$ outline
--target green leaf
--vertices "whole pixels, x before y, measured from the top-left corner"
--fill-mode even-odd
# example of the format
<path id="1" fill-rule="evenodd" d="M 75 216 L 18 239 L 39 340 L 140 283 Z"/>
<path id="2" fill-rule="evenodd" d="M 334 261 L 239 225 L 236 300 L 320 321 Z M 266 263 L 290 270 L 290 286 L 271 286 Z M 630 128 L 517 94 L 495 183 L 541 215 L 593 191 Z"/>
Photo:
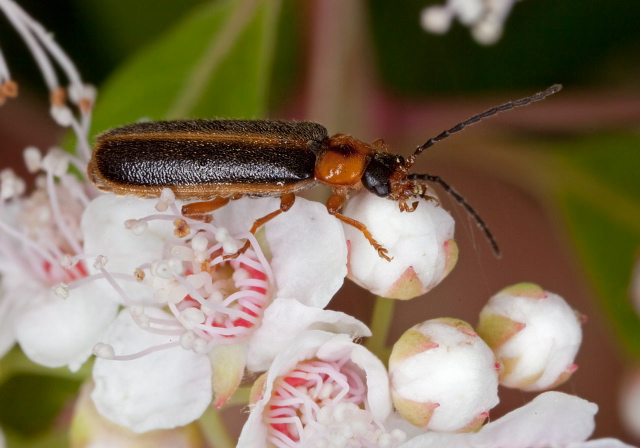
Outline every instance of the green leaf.
<path id="1" fill-rule="evenodd" d="M 0 386 L 0 425 L 24 437 L 30 437 L 43 434 L 52 426 L 54 419 L 58 417 L 63 408 L 74 398 L 81 382 L 75 380 L 38 375 L 14 375 Z"/>
<path id="2" fill-rule="evenodd" d="M 95 111 L 92 135 L 115 126 L 137 121 L 142 118 L 165 119 L 196 117 L 254 118 L 262 116 L 265 110 L 280 1 L 239 0 L 235 1 L 220 1 L 197 8 L 159 39 L 116 71 L 99 93 Z"/>
<path id="3" fill-rule="evenodd" d="M 554 190 L 570 232 L 589 276 L 601 299 L 601 308 L 611 321 L 626 351 L 634 357 L 640 357 L 640 318 L 631 304 L 629 293 L 632 269 L 640 248 L 640 137 L 636 135 L 608 135 L 585 139 L 554 147 L 555 170 L 562 176 L 555 176 Z"/>

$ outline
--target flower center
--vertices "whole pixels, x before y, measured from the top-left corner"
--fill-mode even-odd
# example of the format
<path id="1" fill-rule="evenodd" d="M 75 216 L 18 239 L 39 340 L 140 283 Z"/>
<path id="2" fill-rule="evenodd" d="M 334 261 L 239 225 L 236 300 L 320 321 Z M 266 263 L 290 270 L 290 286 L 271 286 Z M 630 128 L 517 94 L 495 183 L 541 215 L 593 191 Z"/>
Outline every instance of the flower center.
<path id="1" fill-rule="evenodd" d="M 197 258 L 189 262 L 184 277 L 177 279 L 177 283 L 170 287 L 171 291 L 161 290 L 157 291 L 160 296 L 167 294 L 183 296 L 176 304 L 169 302 L 170 309 L 187 330 L 193 331 L 197 337 L 210 341 L 225 343 L 222 338 L 243 338 L 248 336 L 255 325 L 259 323 L 264 309 L 269 303 L 269 284 L 264 267 L 256 260 L 255 253 L 250 252 L 233 260 L 224 260 L 219 249 L 211 258 L 200 262 Z"/>
<path id="2" fill-rule="evenodd" d="M 273 275 L 266 259 L 253 235 L 248 236 L 252 244 L 251 248 L 233 258 L 226 256 L 237 251 L 237 244 L 226 229 L 214 226 L 211 222 L 198 221 L 183 217 L 175 203 L 170 190 L 165 190 L 156 207 L 162 213 L 125 221 L 125 227 L 140 236 L 145 233 L 149 222 L 155 220 L 170 221 L 174 222 L 174 237 L 166 237 L 160 248 L 161 259 L 140 265 L 132 277 L 150 287 L 158 304 L 173 314 L 173 318 L 153 318 L 144 312 L 144 308 L 130 299 L 102 264 L 98 268 L 103 276 L 108 279 L 127 304 L 134 320 L 144 331 L 172 336 L 173 342 L 144 350 L 137 354 L 114 356 L 105 350 L 106 357 L 113 359 L 132 359 L 154 351 L 178 345 L 201 354 L 209 353 L 216 345 L 234 343 L 248 338 L 261 321 L 263 312 L 271 301 Z"/>
<path id="3" fill-rule="evenodd" d="M 368 409 L 366 389 L 362 370 L 349 361 L 347 356 L 337 361 L 327 361 L 313 360 L 300 363 L 287 376 L 279 378 L 274 385 L 274 392 L 265 412 L 264 421 L 268 428 L 268 440 L 271 445 L 279 448 L 300 447 L 362 447 L 395 446 L 394 441 L 399 435 L 386 433 L 380 425 L 376 423 Z"/>

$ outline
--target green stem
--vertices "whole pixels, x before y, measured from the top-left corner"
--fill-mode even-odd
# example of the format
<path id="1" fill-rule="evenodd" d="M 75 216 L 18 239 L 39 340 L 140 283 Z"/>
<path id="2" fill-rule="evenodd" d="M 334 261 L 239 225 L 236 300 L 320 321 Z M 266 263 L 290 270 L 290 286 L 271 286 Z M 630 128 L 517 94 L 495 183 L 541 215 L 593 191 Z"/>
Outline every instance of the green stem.
<path id="1" fill-rule="evenodd" d="M 204 434 L 206 439 L 211 447 L 218 448 L 234 448 L 236 444 L 228 432 L 225 424 L 222 418 L 221 411 L 210 406 L 207 411 L 200 417 L 199 421 L 200 427 Z"/>
<path id="2" fill-rule="evenodd" d="M 378 296 L 376 299 L 373 311 L 372 320 L 370 325 L 373 335 L 366 340 L 365 347 L 375 354 L 386 364 L 388 360 L 391 350 L 387 345 L 388 334 L 392 324 L 395 300 L 385 298 Z"/>

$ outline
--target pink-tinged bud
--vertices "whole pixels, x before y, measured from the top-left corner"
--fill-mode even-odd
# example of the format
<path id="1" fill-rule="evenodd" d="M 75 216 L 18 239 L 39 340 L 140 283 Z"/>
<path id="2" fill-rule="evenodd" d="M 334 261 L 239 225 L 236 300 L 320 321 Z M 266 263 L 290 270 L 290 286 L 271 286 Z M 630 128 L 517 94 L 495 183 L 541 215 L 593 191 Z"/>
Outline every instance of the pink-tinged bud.
<path id="1" fill-rule="evenodd" d="M 488 411 L 498 403 L 498 364 L 492 351 L 467 322 L 449 318 L 440 318 L 424 322 L 407 330 L 394 346 L 389 361 L 389 369 L 393 403 L 400 414 L 413 425 L 433 431 L 444 432 L 466 432 L 478 430 L 488 416 Z"/>
<path id="2" fill-rule="evenodd" d="M 73 448 L 98 447 L 116 447 L 129 448 L 145 446 L 163 448 L 177 447 L 194 448 L 205 447 L 206 443 L 196 422 L 172 429 L 150 431 L 140 434 L 118 425 L 103 417 L 98 413 L 90 397 L 93 387 L 93 383 L 87 383 L 82 388 L 74 410 L 74 414 L 69 437 L 70 441 L 69 446 Z"/>
<path id="3" fill-rule="evenodd" d="M 621 420 L 628 431 L 636 437 L 640 439 L 640 367 L 637 367 L 626 374 L 621 386 L 619 402 Z"/>
<path id="4" fill-rule="evenodd" d="M 500 385 L 530 391 L 538 391 L 552 388 L 567 380 L 578 367 L 573 363 L 581 343 L 582 337 L 581 323 L 584 317 L 571 308 L 560 296 L 549 292 L 532 283 L 520 283 L 503 290 L 491 298 L 480 314 L 478 333 L 494 351 L 503 364 L 503 369 L 500 376 Z"/>
<path id="5" fill-rule="evenodd" d="M 389 298 L 405 300 L 424 294 L 441 282 L 455 266 L 458 256 L 458 248 L 454 239 L 454 220 L 441 206 L 426 200 L 416 200 L 418 207 L 412 212 L 401 212 L 397 202 L 378 197 L 366 191 L 362 191 L 351 199 L 345 207 L 344 214 L 364 224 L 375 240 L 387 250 L 387 254 L 392 260 L 388 261 L 380 257 L 360 231 L 352 226 L 344 224 L 344 229 L 349 248 L 348 269 L 348 278 L 377 295 Z"/>

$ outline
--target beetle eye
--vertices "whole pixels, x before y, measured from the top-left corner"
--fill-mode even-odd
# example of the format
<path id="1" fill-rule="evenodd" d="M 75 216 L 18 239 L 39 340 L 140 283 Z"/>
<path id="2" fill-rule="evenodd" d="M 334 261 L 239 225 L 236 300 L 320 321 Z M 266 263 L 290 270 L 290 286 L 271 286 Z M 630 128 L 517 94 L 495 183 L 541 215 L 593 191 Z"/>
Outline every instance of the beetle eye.
<path id="1" fill-rule="evenodd" d="M 398 166 L 404 164 L 404 160 L 400 160 L 396 155 L 385 153 L 376 153 L 367 167 L 362 177 L 363 186 L 369 191 L 380 197 L 388 197 L 391 193 L 390 177 L 395 171 Z"/>

